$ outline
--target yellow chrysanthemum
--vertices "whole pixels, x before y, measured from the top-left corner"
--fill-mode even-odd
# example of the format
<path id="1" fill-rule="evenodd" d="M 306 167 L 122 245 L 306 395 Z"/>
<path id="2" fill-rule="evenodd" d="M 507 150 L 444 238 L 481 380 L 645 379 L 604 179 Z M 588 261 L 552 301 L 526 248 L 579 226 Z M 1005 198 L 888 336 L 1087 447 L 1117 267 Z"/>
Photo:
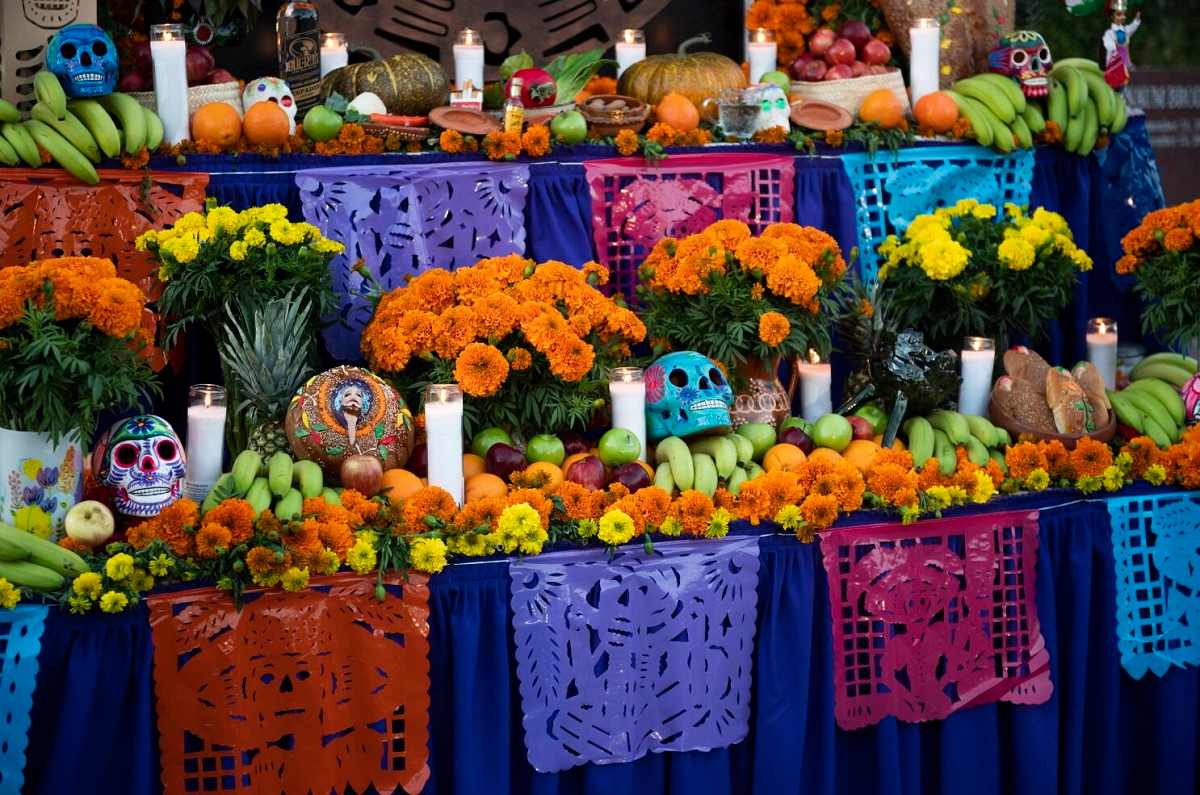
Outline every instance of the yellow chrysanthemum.
<path id="1" fill-rule="evenodd" d="M 229 252 L 229 257 L 235 261 L 244 261 L 247 253 L 247 244 L 242 241 L 235 241 L 230 245 Z"/>
<path id="2" fill-rule="evenodd" d="M 91 599 L 98 599 L 102 591 L 102 580 L 101 575 L 95 572 L 86 572 L 77 576 L 72 583 L 72 588 L 75 594 Z"/>
<path id="3" fill-rule="evenodd" d="M 106 562 L 105 569 L 105 573 L 112 581 L 120 581 L 125 579 L 133 573 L 135 567 L 133 557 L 126 553 L 118 553 L 112 557 Z"/>
<path id="4" fill-rule="evenodd" d="M 980 469 L 975 474 L 975 482 L 971 494 L 971 500 L 975 503 L 980 504 L 988 502 L 995 495 L 995 486 L 991 478 L 985 470 Z"/>
<path id="5" fill-rule="evenodd" d="M 614 546 L 628 542 L 633 536 L 635 532 L 635 526 L 631 516 L 618 509 L 608 511 L 600 520 L 598 527 L 598 538 L 606 544 Z"/>
<path id="6" fill-rule="evenodd" d="M 293 566 L 287 569 L 282 575 L 280 579 L 280 584 L 284 590 L 293 592 L 302 590 L 307 587 L 309 579 L 309 572 L 308 568 L 301 568 Z"/>
<path id="7" fill-rule="evenodd" d="M 256 226 L 246 230 L 242 239 L 247 247 L 260 247 L 265 245 L 267 241 L 266 235 Z"/>
<path id="8" fill-rule="evenodd" d="M 348 552 L 346 561 L 353 571 L 359 574 L 366 574 L 374 569 L 377 561 L 377 555 L 373 546 L 367 540 L 359 539 Z"/>
<path id="9" fill-rule="evenodd" d="M 148 567 L 151 573 L 155 576 L 161 578 L 170 572 L 174 565 L 174 561 L 168 555 L 160 553 L 150 560 Z"/>
<path id="10" fill-rule="evenodd" d="M 441 539 L 433 538 L 417 538 L 412 541 L 409 548 L 412 567 L 420 571 L 431 574 L 436 574 L 445 568 L 447 561 L 447 549 L 445 544 Z"/>
<path id="11" fill-rule="evenodd" d="M 1001 242 L 998 248 L 998 255 L 1001 262 L 1008 268 L 1015 271 L 1022 271 L 1027 269 L 1033 264 L 1036 254 L 1034 247 L 1026 240 L 1020 237 L 1012 237 Z"/>
<path id="12" fill-rule="evenodd" d="M 941 281 L 949 280 L 960 274 L 966 266 L 971 255 L 965 248 L 955 241 L 947 237 L 927 243 L 920 249 L 920 266 L 930 279 Z"/>
<path id="13" fill-rule="evenodd" d="M 14 586 L 5 578 L 0 578 L 0 607 L 7 609 L 13 609 L 20 601 L 20 592 L 18 588 Z"/>
<path id="14" fill-rule="evenodd" d="M 721 538 L 727 535 L 729 530 L 729 525 L 733 518 L 732 513 L 724 508 L 717 508 L 712 515 L 707 530 L 705 534 L 707 538 Z"/>
<path id="15" fill-rule="evenodd" d="M 129 604 L 129 598 L 123 593 L 112 591 L 108 591 L 103 594 L 99 601 L 100 608 L 103 612 L 110 613 L 118 613 L 124 610 Z"/>
<path id="16" fill-rule="evenodd" d="M 1024 480 L 1024 484 L 1027 489 L 1035 492 L 1045 490 L 1049 484 L 1049 475 L 1047 471 L 1039 467 L 1031 471 Z"/>
<path id="17" fill-rule="evenodd" d="M 988 220 L 994 218 L 998 214 L 995 206 L 988 204 L 981 204 L 971 209 L 971 215 L 975 218 L 983 220 Z"/>

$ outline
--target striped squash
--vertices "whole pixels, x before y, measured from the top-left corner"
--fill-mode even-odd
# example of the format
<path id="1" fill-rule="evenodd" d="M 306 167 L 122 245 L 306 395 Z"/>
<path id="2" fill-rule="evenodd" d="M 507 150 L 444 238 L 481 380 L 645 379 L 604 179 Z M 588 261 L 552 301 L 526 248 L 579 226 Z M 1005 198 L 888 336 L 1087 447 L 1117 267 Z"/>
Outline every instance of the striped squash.
<path id="1" fill-rule="evenodd" d="M 415 53 L 401 53 L 383 60 L 349 65 L 330 72 L 322 81 L 322 98 L 336 92 L 350 100 L 364 92 L 372 92 L 382 99 L 389 113 L 397 115 L 423 116 L 436 107 L 445 104 L 449 87 L 447 78 L 439 64 L 426 56 Z"/>

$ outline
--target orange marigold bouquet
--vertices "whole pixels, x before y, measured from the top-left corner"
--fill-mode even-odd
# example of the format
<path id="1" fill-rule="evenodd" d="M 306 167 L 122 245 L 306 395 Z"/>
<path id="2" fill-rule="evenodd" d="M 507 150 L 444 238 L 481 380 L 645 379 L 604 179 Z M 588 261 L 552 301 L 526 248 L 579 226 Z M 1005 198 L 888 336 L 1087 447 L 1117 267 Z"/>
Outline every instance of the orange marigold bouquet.
<path id="1" fill-rule="evenodd" d="M 143 351 L 148 349 L 149 335 L 143 328 L 146 298 L 138 286 L 118 276 L 111 260 L 92 257 L 63 257 L 0 269 L 0 424 L 7 429 L 45 433 L 55 440 L 77 434 L 86 445 L 94 433 L 99 413 L 134 408 L 156 387 Z"/>
<path id="2" fill-rule="evenodd" d="M 646 328 L 633 312 L 595 289 L 608 281 L 608 270 L 593 262 L 579 269 L 558 261 L 538 264 L 516 255 L 481 260 L 478 264 L 452 272 L 441 269 L 429 270 L 382 297 L 362 339 L 362 350 L 371 367 L 390 376 L 416 405 L 426 384 L 457 382 L 467 397 L 464 420 L 468 434 L 486 425 L 500 425 L 515 429 L 583 429 L 606 395 L 608 370 L 630 355 L 630 346 L 644 339 Z"/>
<path id="3" fill-rule="evenodd" d="M 763 361 L 804 353 L 812 347 L 827 355 L 830 343 L 828 325 L 823 315 L 829 312 L 834 288 L 840 283 L 847 265 L 834 238 L 820 230 L 789 223 L 772 224 L 757 238 L 742 221 L 722 219 L 701 232 L 682 239 L 665 238 L 657 243 L 641 266 L 639 292 L 644 317 L 652 337 L 665 339 L 676 349 L 694 349 L 722 362 L 732 373 L 738 364 L 753 358 Z"/>
<path id="4" fill-rule="evenodd" d="M 1197 240 L 1200 235 L 1200 199 L 1148 213 L 1140 224 L 1122 239 L 1124 254 L 1116 264 L 1117 273 L 1134 275 L 1137 281 L 1136 290 L 1144 302 L 1143 327 L 1172 343 L 1193 343 L 1200 339 L 1200 314 L 1196 311 L 1200 303 L 1200 252 Z"/>

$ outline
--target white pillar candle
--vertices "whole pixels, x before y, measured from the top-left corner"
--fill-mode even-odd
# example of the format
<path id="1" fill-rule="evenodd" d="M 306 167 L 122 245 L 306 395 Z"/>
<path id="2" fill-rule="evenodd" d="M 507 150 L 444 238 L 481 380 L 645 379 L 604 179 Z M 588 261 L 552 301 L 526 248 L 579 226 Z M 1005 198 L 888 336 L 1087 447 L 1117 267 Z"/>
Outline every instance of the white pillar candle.
<path id="1" fill-rule="evenodd" d="M 831 365 L 827 362 L 822 362 L 819 354 L 814 349 L 808 352 L 808 361 L 797 360 L 796 364 L 800 382 L 801 406 L 801 415 L 806 421 L 814 422 L 821 417 L 832 412 L 831 386 L 832 382 Z"/>
<path id="2" fill-rule="evenodd" d="M 348 48 L 344 34 L 336 32 L 327 32 L 322 34 L 320 48 L 320 74 L 322 78 L 329 73 L 348 64 Z"/>
<path id="3" fill-rule="evenodd" d="M 1116 374 L 1118 339 L 1118 325 L 1112 318 L 1090 318 L 1087 328 L 1086 339 L 1089 362 L 1094 365 L 1103 379 L 1106 389 L 1112 390 L 1116 389 Z"/>
<path id="4" fill-rule="evenodd" d="M 992 379 L 995 358 L 995 350 L 993 340 L 981 337 L 965 337 L 961 355 L 961 382 L 958 400 L 958 411 L 963 414 L 987 417 Z"/>
<path id="5" fill-rule="evenodd" d="M 638 457 L 643 461 L 647 461 L 647 451 L 645 409 L 645 388 L 642 369 L 635 367 L 618 367 L 610 371 L 610 393 L 612 408 L 612 424 L 614 428 L 620 428 L 630 431 L 638 438 L 641 452 Z"/>
<path id="6" fill-rule="evenodd" d="M 190 387 L 187 419 L 186 457 L 187 457 L 185 496 L 197 501 L 202 501 L 221 474 L 223 465 L 226 415 L 226 391 L 222 386 L 210 384 L 200 384 Z"/>
<path id="7" fill-rule="evenodd" d="M 151 25 L 150 46 L 153 68 L 157 114 L 162 122 L 164 130 L 163 143 L 173 146 L 189 138 L 188 92 L 186 62 L 186 46 L 181 25 L 177 24 Z"/>
<path id="8" fill-rule="evenodd" d="M 460 31 L 452 48 L 455 66 L 455 84 L 460 91 L 468 84 L 481 91 L 484 86 L 484 70 L 485 50 L 481 36 L 477 31 L 468 28 Z"/>
<path id="9" fill-rule="evenodd" d="M 426 387 L 424 409 L 427 450 L 427 472 L 429 485 L 439 487 L 448 492 L 458 505 L 462 505 L 464 494 L 462 423 L 463 413 L 463 395 L 457 384 L 432 384 Z"/>
<path id="10" fill-rule="evenodd" d="M 624 71 L 636 63 L 646 59 L 646 46 L 644 32 L 639 29 L 625 29 L 615 46 L 615 54 L 618 65 L 617 75 L 618 79 Z"/>
<path id="11" fill-rule="evenodd" d="M 777 69 L 777 46 L 773 32 L 765 28 L 757 28 L 752 34 L 747 47 L 747 59 L 749 67 L 749 82 L 752 84 L 760 82 L 764 74 Z"/>
<path id="12" fill-rule="evenodd" d="M 940 26 L 937 20 L 932 18 L 917 18 L 910 29 L 910 55 L 909 64 L 910 68 L 909 81 L 911 92 L 911 101 L 914 106 L 919 99 L 925 95 L 939 90 L 940 84 L 939 70 L 940 50 Z"/>

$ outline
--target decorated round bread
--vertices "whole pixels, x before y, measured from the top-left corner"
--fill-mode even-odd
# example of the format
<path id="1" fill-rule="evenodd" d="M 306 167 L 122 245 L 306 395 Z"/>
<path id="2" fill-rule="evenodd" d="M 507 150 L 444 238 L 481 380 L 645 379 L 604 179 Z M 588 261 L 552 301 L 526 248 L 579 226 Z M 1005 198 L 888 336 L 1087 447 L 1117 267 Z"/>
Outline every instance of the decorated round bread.
<path id="1" fill-rule="evenodd" d="M 329 474 L 337 475 L 343 460 L 354 455 L 378 456 L 385 470 L 401 466 L 407 461 L 414 444 L 414 427 L 413 416 L 396 390 L 382 379 L 365 369 L 342 365 L 310 378 L 291 400 L 286 419 L 286 431 L 296 458 L 316 461 Z"/>

